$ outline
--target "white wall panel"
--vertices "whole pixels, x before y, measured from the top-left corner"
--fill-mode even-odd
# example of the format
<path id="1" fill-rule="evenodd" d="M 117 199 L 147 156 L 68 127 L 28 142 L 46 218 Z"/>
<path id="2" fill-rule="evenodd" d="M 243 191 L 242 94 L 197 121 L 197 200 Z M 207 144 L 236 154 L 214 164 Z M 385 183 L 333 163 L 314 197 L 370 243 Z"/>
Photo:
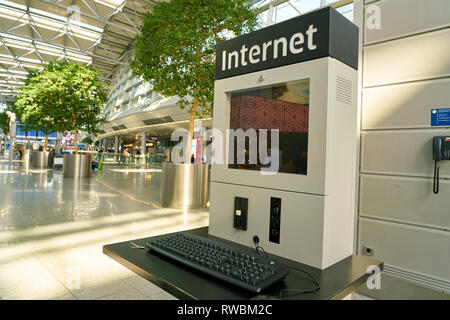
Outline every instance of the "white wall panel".
<path id="1" fill-rule="evenodd" d="M 390 39 L 441 28 L 450 25 L 450 1 L 446 0 L 384 0 L 371 4 L 379 8 L 381 28 L 369 28 L 370 24 L 365 25 L 364 45 Z M 370 19 L 373 14 L 372 10 L 366 10 L 366 18 Z"/>
<path id="2" fill-rule="evenodd" d="M 253 246 L 252 237 L 257 234 L 260 239 L 260 244 L 267 252 L 298 261 L 322 269 L 324 254 L 324 216 L 325 196 L 314 196 L 297 193 L 274 190 L 268 190 L 264 188 L 255 188 L 211 181 L 209 234 L 251 247 Z M 279 197 L 282 201 L 280 235 L 280 245 L 269 241 L 270 205 L 270 197 Z M 233 228 L 234 197 L 236 196 L 248 198 L 248 219 L 247 232 Z M 350 249 L 348 254 L 352 254 Z"/>
<path id="3" fill-rule="evenodd" d="M 437 107 L 450 107 L 450 79 L 445 79 L 441 80 L 425 81 L 398 85 L 365 89 L 363 97 L 362 129 L 370 129 L 413 128 L 426 128 L 430 127 L 431 109 Z"/>
<path id="4" fill-rule="evenodd" d="M 385 131 L 367 132 L 363 133 L 362 158 L 361 172 L 407 175 L 433 177 L 434 169 L 434 162 L 432 158 L 432 140 L 433 136 L 444 135 L 450 135 L 450 130 L 436 129 L 428 130 L 415 130 L 399 131 L 395 130 L 389 131 Z M 450 161 L 441 161 L 440 166 L 440 176 L 450 178 Z"/>
<path id="5" fill-rule="evenodd" d="M 439 228 L 450 230 L 450 195 L 450 181 L 444 180 L 440 181 L 440 193 L 436 196 L 432 191 L 433 182 L 431 178 L 417 178 L 371 175 L 366 175 L 362 174 L 361 179 L 360 200 L 361 198 L 360 215 L 391 220 L 406 223 L 418 224 L 435 228 Z"/>
<path id="6" fill-rule="evenodd" d="M 450 232 L 429 229 L 374 220 L 362 218 L 360 220 L 360 244 L 359 248 L 366 246 L 373 247 L 375 254 L 372 258 L 382 260 L 386 264 L 396 267 L 400 267 L 433 277 L 441 279 L 446 283 L 450 277 Z"/>
<path id="7" fill-rule="evenodd" d="M 437 289 L 450 288 L 450 161 L 441 161 L 440 193 L 436 196 L 432 191 L 432 181 L 434 166 L 432 155 L 432 137 L 436 135 L 450 135 L 450 127 L 430 128 L 431 108 L 450 106 L 450 0 L 364 0 L 365 11 L 363 26 L 364 32 L 362 77 L 361 124 L 362 129 L 360 170 L 358 250 L 362 252 L 363 245 L 375 248 L 375 258 L 385 262 L 399 276 Z M 370 9 L 380 10 L 381 28 L 369 30 Z"/>
<path id="8" fill-rule="evenodd" d="M 433 78 L 446 76 L 450 75 L 450 29 L 446 29 L 397 40 L 365 47 L 364 54 L 364 60 L 363 85 L 364 87 Z"/>

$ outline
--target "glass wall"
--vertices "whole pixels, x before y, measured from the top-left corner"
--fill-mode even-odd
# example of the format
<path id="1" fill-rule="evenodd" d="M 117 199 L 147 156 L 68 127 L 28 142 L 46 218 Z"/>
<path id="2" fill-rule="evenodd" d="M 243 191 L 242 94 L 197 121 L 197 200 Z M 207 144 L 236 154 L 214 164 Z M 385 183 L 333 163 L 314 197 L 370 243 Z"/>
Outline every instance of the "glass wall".
<path id="1" fill-rule="evenodd" d="M 153 91 L 150 85 L 139 78 L 134 77 L 131 71 L 127 65 L 123 65 L 115 74 L 113 78 L 112 85 L 108 94 L 108 101 L 104 111 L 107 119 L 111 119 L 115 115 L 133 109 L 137 110 L 142 109 L 148 105 L 162 98 L 157 93 Z"/>
<path id="2" fill-rule="evenodd" d="M 253 7 L 257 12 L 262 10 L 262 12 L 258 13 L 261 28 L 273 24 L 278 23 L 319 8 L 339 1 L 337 0 L 292 0 L 288 1 L 272 0 L 257 0 L 253 2 Z M 338 11 L 351 21 L 353 21 L 353 3 L 349 3 L 336 9 Z"/>

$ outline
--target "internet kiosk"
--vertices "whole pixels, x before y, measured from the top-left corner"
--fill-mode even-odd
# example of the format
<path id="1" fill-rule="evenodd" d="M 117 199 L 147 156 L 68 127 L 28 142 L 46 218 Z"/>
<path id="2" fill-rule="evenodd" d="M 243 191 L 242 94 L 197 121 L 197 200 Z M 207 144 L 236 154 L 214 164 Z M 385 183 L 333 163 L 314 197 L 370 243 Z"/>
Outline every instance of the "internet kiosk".
<path id="1" fill-rule="evenodd" d="M 217 48 L 213 128 L 223 133 L 224 163 L 212 163 L 211 181 L 209 234 L 250 247 L 254 245 L 253 236 L 258 236 L 260 245 L 268 252 L 318 268 L 323 269 L 353 254 L 354 232 L 357 130 L 357 84 L 358 28 L 334 9 L 328 7 L 233 39 L 219 44 Z M 252 142 L 251 129 L 261 138 L 262 132 L 267 135 L 267 145 Z M 242 132 L 248 137 L 244 144 L 234 143 Z M 251 148 L 257 151 L 258 157 L 252 162 Z M 243 156 L 239 157 L 239 147 L 243 147 Z"/>
<path id="2" fill-rule="evenodd" d="M 217 50 L 214 116 L 214 131 L 212 146 L 213 155 L 210 202 L 210 226 L 136 240 L 138 244 L 145 242 L 150 251 L 134 250 L 129 241 L 104 246 L 104 253 L 179 298 L 188 299 L 336 299 L 344 297 L 369 278 L 368 268 L 383 268 L 381 262 L 353 254 L 353 245 L 356 162 L 356 117 L 357 51 L 358 29 L 333 9 L 327 8 L 219 44 Z M 277 256 L 264 255 L 260 248 Z M 259 244 L 258 250 L 251 249 L 255 242 Z M 221 162 L 220 154 L 227 156 Z"/>

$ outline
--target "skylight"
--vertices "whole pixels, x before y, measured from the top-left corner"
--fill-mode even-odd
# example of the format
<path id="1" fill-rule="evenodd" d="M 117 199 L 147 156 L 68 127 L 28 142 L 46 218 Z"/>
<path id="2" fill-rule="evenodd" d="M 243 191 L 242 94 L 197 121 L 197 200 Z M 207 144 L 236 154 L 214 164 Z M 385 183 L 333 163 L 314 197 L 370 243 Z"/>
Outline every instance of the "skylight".
<path id="1" fill-rule="evenodd" d="M 127 1 L 121 0 L 94 0 L 94 2 L 98 3 L 111 8 L 115 9 Z"/>
<path id="2" fill-rule="evenodd" d="M 40 54 L 52 55 L 55 59 L 68 57 L 66 58 L 88 64 L 92 63 L 92 58 L 88 55 L 82 54 L 68 48 L 63 48 L 58 46 L 45 43 L 38 40 L 31 40 L 24 37 L 13 36 L 5 33 L 0 33 L 0 35 L 5 43 L 9 47 L 16 48 L 25 50 L 29 50 L 31 52 L 35 52 L 36 48 Z"/>
<path id="3" fill-rule="evenodd" d="M 33 22 L 38 26 L 51 31 L 73 34 L 77 37 L 87 40 L 99 43 L 102 35 L 103 29 L 74 20 L 67 21 L 67 18 L 32 8 L 29 9 L 30 13 L 29 16 L 23 13 L 27 12 L 25 6 L 7 1 L 3 1 L 0 4 L 0 17 L 26 24 Z"/>

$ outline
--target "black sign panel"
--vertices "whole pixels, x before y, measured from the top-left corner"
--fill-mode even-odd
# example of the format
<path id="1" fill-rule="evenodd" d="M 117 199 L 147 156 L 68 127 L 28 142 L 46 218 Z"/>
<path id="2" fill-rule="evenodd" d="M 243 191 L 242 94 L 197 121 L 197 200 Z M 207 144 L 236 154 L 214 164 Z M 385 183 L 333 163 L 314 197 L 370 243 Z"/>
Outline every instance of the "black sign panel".
<path id="1" fill-rule="evenodd" d="M 265 28 L 218 44 L 216 55 L 216 79 L 221 79 L 248 73 L 330 56 L 339 60 L 357 70 L 358 60 L 358 28 L 347 19 L 331 7 L 327 7 Z"/>

